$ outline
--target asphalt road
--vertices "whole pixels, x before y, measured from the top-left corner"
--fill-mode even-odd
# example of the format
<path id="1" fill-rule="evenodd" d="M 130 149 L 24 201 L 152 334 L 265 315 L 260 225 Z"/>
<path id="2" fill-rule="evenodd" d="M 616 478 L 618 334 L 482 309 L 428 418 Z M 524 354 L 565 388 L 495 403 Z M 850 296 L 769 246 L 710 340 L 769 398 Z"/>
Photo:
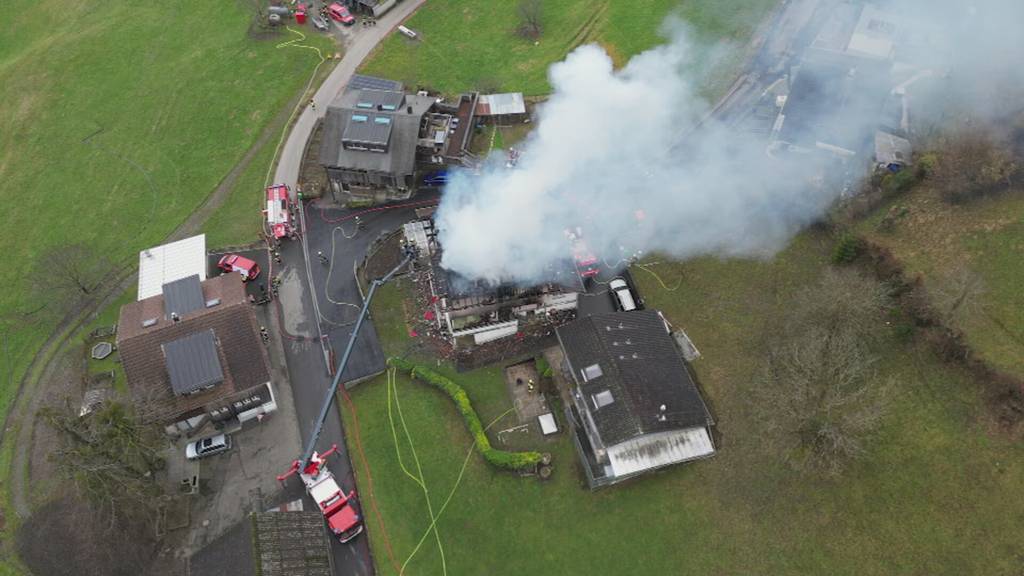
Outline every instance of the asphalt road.
<path id="1" fill-rule="evenodd" d="M 304 317 L 306 321 L 292 324 L 304 327 L 301 332 L 284 334 L 285 351 L 300 431 L 304 443 L 310 437 L 331 382 L 320 337 L 324 334 L 326 347 L 337 351 L 335 360 L 341 357 L 363 301 L 354 276 L 354 264 L 361 260 L 375 238 L 395 229 L 414 217 L 414 208 L 437 201 L 437 193 L 425 193 L 412 201 L 368 210 L 322 209 L 314 202 L 305 205 L 306 230 L 303 241 L 286 241 L 280 250 L 284 265 L 274 272 L 301 284 L 301 289 L 292 291 L 282 290 L 282 314 Z M 384 357 L 371 320 L 363 325 L 348 368 L 343 376 L 344 383 L 384 371 Z M 338 410 L 330 410 L 317 445 L 318 451 L 325 451 L 336 443 L 341 449 L 340 455 L 329 463 L 345 490 L 353 489 L 355 484 L 350 457 L 346 447 L 344 431 Z M 331 547 L 336 575 L 368 575 L 374 572 L 367 538 L 363 535 L 345 546 L 335 541 Z M 328 264 L 321 264 L 316 255 L 319 250 L 329 258 Z M 355 216 L 360 218 L 362 225 L 357 231 Z M 308 261 L 303 249 L 304 242 L 308 250 Z M 359 505 L 369 505 L 361 499 Z M 289 463 L 282 463 L 283 471 Z"/>
<path id="2" fill-rule="evenodd" d="M 361 29 L 352 34 L 342 59 L 325 80 L 313 97 L 314 106 L 306 106 L 298 117 L 281 151 L 273 182 L 287 184 L 293 191 L 297 182 L 304 149 L 318 119 L 324 116 L 329 105 L 348 83 L 358 67 L 380 41 L 384 39 L 394 28 L 414 12 L 426 0 L 403 0 L 378 20 L 376 26 Z"/>

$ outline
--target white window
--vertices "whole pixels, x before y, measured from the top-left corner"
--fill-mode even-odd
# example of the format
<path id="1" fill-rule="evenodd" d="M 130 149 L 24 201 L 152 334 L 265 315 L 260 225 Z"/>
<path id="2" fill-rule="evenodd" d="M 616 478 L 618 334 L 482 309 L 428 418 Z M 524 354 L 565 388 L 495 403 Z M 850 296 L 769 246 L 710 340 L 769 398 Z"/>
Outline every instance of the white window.
<path id="1" fill-rule="evenodd" d="M 583 378 L 585 382 L 592 380 L 599 377 L 603 375 L 603 372 L 598 364 L 593 364 L 588 366 L 581 371 Z"/>
<path id="2" fill-rule="evenodd" d="M 604 390 L 591 397 L 597 410 L 605 406 L 611 405 L 614 401 L 614 397 L 609 390 Z"/>

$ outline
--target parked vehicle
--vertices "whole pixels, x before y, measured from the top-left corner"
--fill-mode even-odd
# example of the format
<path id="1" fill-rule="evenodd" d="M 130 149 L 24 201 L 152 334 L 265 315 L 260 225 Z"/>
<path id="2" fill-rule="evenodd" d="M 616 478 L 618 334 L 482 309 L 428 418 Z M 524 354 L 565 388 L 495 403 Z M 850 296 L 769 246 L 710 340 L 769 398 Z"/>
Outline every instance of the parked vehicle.
<path id="1" fill-rule="evenodd" d="M 278 240 L 291 237 L 294 233 L 292 218 L 292 205 L 288 186 L 283 184 L 276 184 L 266 188 L 266 194 L 267 200 L 264 215 L 273 237 Z"/>
<path id="2" fill-rule="evenodd" d="M 328 14 L 330 18 L 347 26 L 353 25 L 355 23 L 355 19 L 346 6 L 336 2 L 329 5 L 328 10 Z"/>
<path id="3" fill-rule="evenodd" d="M 201 439 L 194 442 L 190 442 L 186 447 L 186 456 L 188 460 L 193 460 L 225 452 L 231 448 L 231 439 L 223 433 L 213 436 Z"/>
<path id="4" fill-rule="evenodd" d="M 619 277 L 610 281 L 608 285 L 610 293 L 617 308 L 621 311 L 627 312 L 636 310 L 637 306 L 635 300 L 627 282 L 623 278 Z"/>
<path id="5" fill-rule="evenodd" d="M 446 185 L 449 179 L 449 172 L 446 170 L 440 170 L 427 174 L 423 179 L 423 185 L 433 187 L 438 187 Z"/>
<path id="6" fill-rule="evenodd" d="M 250 281 L 256 279 L 259 275 L 261 271 L 259 265 L 252 260 L 236 254 L 227 254 L 222 257 L 218 263 L 218 268 L 225 272 L 236 272 L 242 275 L 243 281 Z"/>
<path id="7" fill-rule="evenodd" d="M 315 28 L 320 31 L 327 31 L 329 27 L 326 21 L 320 15 L 314 15 L 309 19 L 314 27 Z"/>

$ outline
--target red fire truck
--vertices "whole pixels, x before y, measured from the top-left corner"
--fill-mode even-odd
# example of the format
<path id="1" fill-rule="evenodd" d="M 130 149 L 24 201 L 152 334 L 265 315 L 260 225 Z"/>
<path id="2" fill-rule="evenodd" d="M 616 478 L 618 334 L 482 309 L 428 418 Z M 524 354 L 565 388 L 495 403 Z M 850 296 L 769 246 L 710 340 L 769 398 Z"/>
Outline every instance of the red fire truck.
<path id="1" fill-rule="evenodd" d="M 292 203 L 289 192 L 289 188 L 283 184 L 270 185 L 266 190 L 266 208 L 264 212 L 268 226 L 274 238 L 279 239 L 293 237 L 295 232 L 292 219 Z"/>
<path id="2" fill-rule="evenodd" d="M 335 444 L 331 449 L 321 455 L 314 451 L 308 463 L 303 469 L 302 462 L 296 460 L 289 471 L 278 477 L 279 482 L 297 473 L 304 484 L 308 493 L 317 504 L 324 517 L 331 532 L 343 543 L 347 543 L 364 531 L 361 519 L 355 508 L 355 490 L 346 494 L 338 485 L 333 475 L 325 463 L 326 458 L 337 452 L 338 448 Z"/>

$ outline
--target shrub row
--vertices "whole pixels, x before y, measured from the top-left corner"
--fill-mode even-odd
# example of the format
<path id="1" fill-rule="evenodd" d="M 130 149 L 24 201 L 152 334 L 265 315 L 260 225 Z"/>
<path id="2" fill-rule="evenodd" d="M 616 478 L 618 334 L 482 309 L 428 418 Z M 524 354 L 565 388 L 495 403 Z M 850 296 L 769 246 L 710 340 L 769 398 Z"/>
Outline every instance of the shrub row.
<path id="1" fill-rule="evenodd" d="M 510 470 L 519 470 L 536 466 L 541 460 L 541 454 L 533 451 L 523 452 L 512 452 L 495 449 L 491 445 L 480 420 L 468 396 L 462 387 L 444 376 L 427 368 L 422 367 L 397 357 L 390 357 L 388 364 L 445 392 L 455 403 L 473 437 L 476 449 L 488 462 L 497 467 Z"/>
<path id="2" fill-rule="evenodd" d="M 1024 422 L 1024 380 L 995 368 L 975 352 L 968 343 L 962 331 L 947 324 L 933 306 L 923 284 L 921 277 L 908 278 L 902 264 L 889 249 L 870 241 L 863 241 L 863 251 L 868 269 L 880 280 L 891 286 L 899 307 L 912 321 L 922 335 L 924 340 L 940 358 L 952 365 L 962 368 L 974 379 L 983 385 L 999 421 L 1009 427 Z"/>

